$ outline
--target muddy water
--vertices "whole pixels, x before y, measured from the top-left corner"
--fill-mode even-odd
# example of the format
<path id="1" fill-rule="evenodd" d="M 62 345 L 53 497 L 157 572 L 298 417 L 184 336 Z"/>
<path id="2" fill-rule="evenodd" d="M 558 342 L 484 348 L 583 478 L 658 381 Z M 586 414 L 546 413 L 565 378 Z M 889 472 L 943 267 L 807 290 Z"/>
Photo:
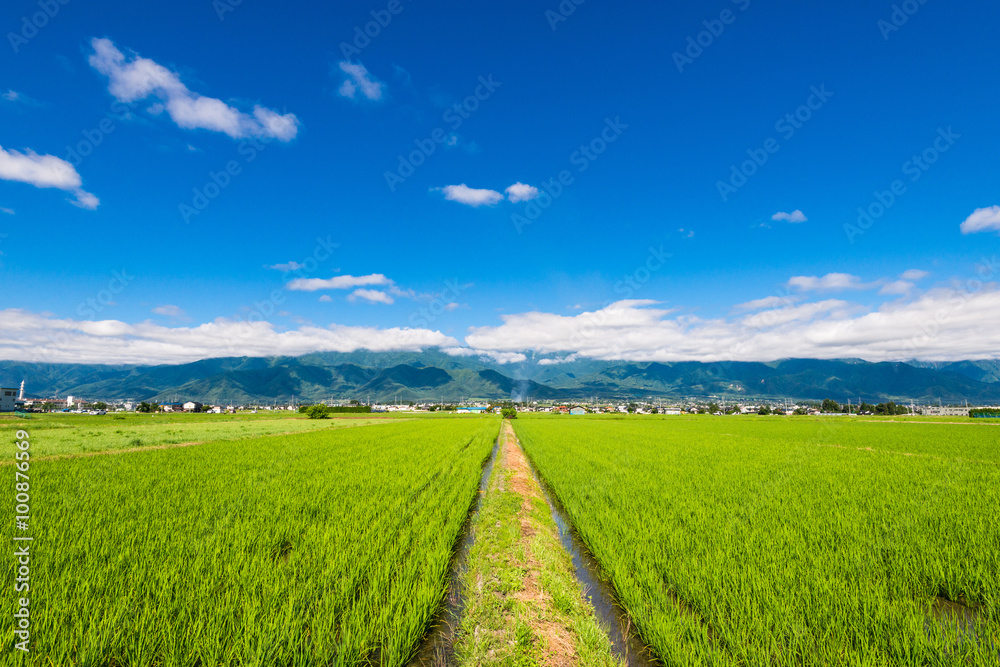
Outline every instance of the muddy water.
<path id="1" fill-rule="evenodd" d="M 585 595 L 590 598 L 601 627 L 608 631 L 614 656 L 624 661 L 626 667 L 652 667 L 660 664 L 652 655 L 650 649 L 640 638 L 627 613 L 618 601 L 612 585 L 601 573 L 600 565 L 574 530 L 566 512 L 547 484 L 539 475 L 529 460 L 532 472 L 541 489 L 557 527 L 561 544 L 571 556 L 576 578 L 582 585 Z"/>
<path id="2" fill-rule="evenodd" d="M 937 597 L 932 605 L 931 612 L 925 623 L 925 631 L 930 635 L 942 633 L 954 643 L 956 647 L 962 649 L 988 643 L 987 647 L 996 653 L 998 649 L 982 629 L 981 625 L 983 622 L 978 611 L 963 604 L 951 601 L 941 597 Z"/>
<path id="3" fill-rule="evenodd" d="M 453 558 L 448 589 L 440 609 L 434 619 L 414 658 L 408 663 L 408 667 L 447 667 L 456 663 L 455 659 L 454 644 L 464 606 L 461 580 L 466 568 L 469 553 L 474 543 L 474 533 L 471 529 L 472 521 L 479 513 L 484 495 L 488 488 L 491 475 L 500 447 L 500 440 L 498 436 L 491 454 L 484 466 L 477 495 L 471 507 L 459 538 L 457 552 Z"/>

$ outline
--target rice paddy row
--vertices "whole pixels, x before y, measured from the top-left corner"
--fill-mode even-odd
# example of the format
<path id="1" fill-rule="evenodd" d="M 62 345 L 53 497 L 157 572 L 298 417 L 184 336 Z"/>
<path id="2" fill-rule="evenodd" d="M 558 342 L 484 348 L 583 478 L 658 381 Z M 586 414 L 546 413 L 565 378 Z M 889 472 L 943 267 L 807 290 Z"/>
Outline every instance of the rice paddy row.
<path id="1" fill-rule="evenodd" d="M 615 420 L 563 419 L 518 419 L 514 425 L 525 450 L 567 510 L 575 526 L 605 570 L 647 642 L 667 664 L 688 665 L 997 665 L 1000 657 L 1000 530 L 995 513 L 1000 504 L 1000 434 L 994 428 L 916 428 L 908 424 L 869 424 L 844 421 L 752 418 Z"/>
<path id="2" fill-rule="evenodd" d="M 122 455 L 32 462 L 32 647 L 22 665 L 189 667 L 195 665 L 351 665 L 376 662 L 387 667 L 404 664 L 419 642 L 444 592 L 454 544 L 476 492 L 482 468 L 497 435 L 499 423 L 495 418 L 416 421 L 157 450 Z M 0 641 L 13 645 L 14 596 L 3 596 Z M 4 558 L 4 581 L 12 588 L 17 560 Z M 0 538 L 10 545 L 13 526 L 4 521 Z"/>

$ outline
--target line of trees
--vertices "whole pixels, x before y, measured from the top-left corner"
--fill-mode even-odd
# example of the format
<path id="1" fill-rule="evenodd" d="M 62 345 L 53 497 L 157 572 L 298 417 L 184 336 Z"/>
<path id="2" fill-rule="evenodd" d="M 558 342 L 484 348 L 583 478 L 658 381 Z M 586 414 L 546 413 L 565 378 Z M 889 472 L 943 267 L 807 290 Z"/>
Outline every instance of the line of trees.
<path id="1" fill-rule="evenodd" d="M 829 413 L 834 412 L 849 413 L 847 412 L 869 413 L 877 415 L 887 415 L 892 416 L 909 414 L 910 410 L 906 405 L 899 405 L 892 401 L 873 405 L 863 401 L 859 406 L 851 406 L 847 404 L 842 405 L 832 399 L 827 398 L 822 402 L 821 411 Z"/>
<path id="2" fill-rule="evenodd" d="M 324 404 L 318 404 L 309 406 L 303 405 L 299 407 L 298 412 L 306 415 L 311 419 L 320 419 L 329 418 L 330 414 L 339 413 L 371 413 L 371 407 L 359 405 L 330 407 Z"/>

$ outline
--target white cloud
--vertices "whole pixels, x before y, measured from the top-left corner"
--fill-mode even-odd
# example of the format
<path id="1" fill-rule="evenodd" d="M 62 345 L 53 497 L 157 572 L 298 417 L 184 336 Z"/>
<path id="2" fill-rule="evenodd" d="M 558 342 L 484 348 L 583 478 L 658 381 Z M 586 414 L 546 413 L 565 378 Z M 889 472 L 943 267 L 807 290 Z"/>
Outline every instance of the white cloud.
<path id="1" fill-rule="evenodd" d="M 319 301 L 322 302 L 332 302 L 332 298 L 329 294 L 324 294 L 319 297 Z"/>
<path id="2" fill-rule="evenodd" d="M 304 264 L 294 261 L 290 261 L 287 263 L 282 263 L 265 266 L 265 268 L 277 270 L 283 272 L 290 272 L 299 270 L 305 267 Z"/>
<path id="3" fill-rule="evenodd" d="M 792 297 L 771 296 L 763 298 L 749 301 L 735 306 L 736 309 L 743 310 L 759 310 L 765 308 L 774 308 L 780 306 L 789 304 L 793 302 Z"/>
<path id="4" fill-rule="evenodd" d="M 74 205 L 91 210 L 96 209 L 99 204 L 98 198 L 82 189 L 82 179 L 72 164 L 53 155 L 40 155 L 29 149 L 22 153 L 16 150 L 5 150 L 0 145 L 0 179 L 27 183 L 39 188 L 55 188 L 72 193 L 76 200 L 70 200 Z"/>
<path id="5" fill-rule="evenodd" d="M 786 307 L 735 319 L 703 319 L 687 315 L 673 315 L 649 301 L 615 302 L 600 310 L 569 316 L 536 312 L 502 316 L 503 325 L 472 328 L 465 341 L 470 348 L 500 352 L 534 351 L 539 354 L 564 354 L 568 352 L 587 358 L 638 361 L 764 361 L 782 358 L 862 358 L 874 361 L 911 359 L 946 360 L 997 358 L 1000 347 L 1000 290 L 994 282 L 975 292 L 952 289 L 933 290 L 908 301 L 894 300 L 873 309 L 835 299 Z"/>
<path id="6" fill-rule="evenodd" d="M 488 189 L 479 189 L 469 188 L 465 183 L 458 185 L 449 185 L 442 188 L 432 188 L 431 191 L 439 191 L 443 192 L 446 200 L 453 201 L 470 206 L 477 207 L 484 205 L 493 206 L 504 199 L 504 195 L 496 191 Z"/>
<path id="7" fill-rule="evenodd" d="M 960 229 L 963 234 L 968 234 L 986 231 L 1000 231 L 1000 206 L 993 206 L 989 207 L 976 209 L 966 220 L 961 223 Z"/>
<path id="8" fill-rule="evenodd" d="M 878 293 L 888 295 L 904 295 L 910 292 L 915 287 L 914 283 L 904 280 L 898 280 L 885 284 Z"/>
<path id="9" fill-rule="evenodd" d="M 15 211 L 12 209 L 5 207 L 0 207 L 0 212 L 2 212 L 9 215 L 14 215 Z"/>
<path id="10" fill-rule="evenodd" d="M 909 281 L 918 281 L 923 279 L 930 275 L 927 271 L 916 269 L 911 269 L 902 273 L 900 276 L 901 279 Z"/>
<path id="11" fill-rule="evenodd" d="M 341 61 L 338 68 L 350 78 L 345 79 L 338 91 L 341 96 L 354 99 L 358 90 L 367 99 L 376 101 L 382 98 L 384 84 L 373 77 L 362 64 L 345 61 Z"/>
<path id="12" fill-rule="evenodd" d="M 474 357 L 481 357 L 493 360 L 494 362 L 502 364 L 526 362 L 527 357 L 523 353 L 517 352 L 506 352 L 491 350 L 483 350 L 466 347 L 451 347 L 445 348 L 441 351 L 452 356 Z"/>
<path id="13" fill-rule="evenodd" d="M 15 104 L 22 104 L 31 107 L 41 107 L 46 105 L 25 94 L 9 88 L 5 93 L 0 93 L 0 99 Z"/>
<path id="14" fill-rule="evenodd" d="M 876 288 L 879 283 L 863 283 L 860 277 L 843 273 L 829 273 L 821 277 L 811 276 L 798 276 L 791 278 L 788 282 L 788 286 L 803 291 L 855 290 L 864 290 Z"/>
<path id="15" fill-rule="evenodd" d="M 252 113 L 242 112 L 219 99 L 203 96 L 188 89 L 178 74 L 151 60 L 132 53 L 127 57 L 108 39 L 94 38 L 91 42 L 94 52 L 89 59 L 89 65 L 109 78 L 109 92 L 120 102 L 132 102 L 154 96 L 178 126 L 187 129 L 203 129 L 224 133 L 233 138 L 268 137 L 290 142 L 297 134 L 300 123 L 294 114 L 283 114 L 259 105 L 254 106 Z"/>
<path id="16" fill-rule="evenodd" d="M 64 319 L 17 309 L 0 310 L 0 359 L 61 363 L 100 363 L 133 364 L 184 363 L 207 358 L 229 356 L 295 356 L 318 351 L 349 352 L 361 349 L 376 351 L 418 351 L 431 347 L 456 347 L 458 341 L 439 332 L 425 329 L 359 327 L 332 325 L 328 327 L 310 326 L 278 332 L 270 322 L 221 319 L 195 326 L 166 327 L 150 322 L 131 324 L 115 320 L 91 321 Z"/>
<path id="17" fill-rule="evenodd" d="M 288 283 L 285 288 L 295 291 L 315 291 L 327 289 L 348 289 L 365 286 L 389 285 L 393 282 L 382 274 L 371 274 L 363 276 L 343 275 L 328 279 L 308 278 L 299 278 Z"/>
<path id="18" fill-rule="evenodd" d="M 366 301 L 370 303 L 379 303 L 390 304 L 394 303 L 394 299 L 388 293 L 379 290 L 361 289 L 357 289 L 347 297 L 348 301 L 353 302 L 360 300 Z"/>
<path id="19" fill-rule="evenodd" d="M 542 366 L 563 364 L 573 362 L 577 360 L 579 355 L 574 353 L 562 358 L 546 358 L 538 360 L 538 365 Z"/>
<path id="20" fill-rule="evenodd" d="M 513 203 L 517 203 L 523 201 L 527 201 L 535 198 L 539 195 L 539 191 L 537 187 L 521 183 L 517 182 L 505 189 L 509 199 Z"/>
<path id="21" fill-rule="evenodd" d="M 783 212 L 779 212 L 773 215 L 771 219 L 775 221 L 785 221 L 791 223 L 799 223 L 806 222 L 807 218 L 801 210 L 795 210 L 791 213 Z"/>
<path id="22" fill-rule="evenodd" d="M 175 305 L 161 305 L 152 309 L 152 312 L 156 314 L 173 317 L 184 317 L 186 314 L 184 310 Z"/>

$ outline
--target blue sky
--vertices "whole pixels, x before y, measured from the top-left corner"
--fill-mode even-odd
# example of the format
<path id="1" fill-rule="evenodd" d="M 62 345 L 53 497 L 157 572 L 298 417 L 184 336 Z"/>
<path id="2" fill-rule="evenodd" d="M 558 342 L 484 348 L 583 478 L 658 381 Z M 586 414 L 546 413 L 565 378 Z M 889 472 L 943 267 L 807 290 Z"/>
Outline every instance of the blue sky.
<path id="1" fill-rule="evenodd" d="M 59 361 L 175 362 L 231 354 L 297 354 L 316 349 L 414 349 L 432 346 L 499 359 L 596 357 L 644 360 L 858 356 L 871 359 L 995 357 L 1000 349 L 996 258 L 999 227 L 995 74 L 997 7 L 970 1 L 799 3 L 719 0 L 711 3 L 422 3 L 418 2 L 268 3 L 226 0 L 148 4 L 8 1 L 0 15 L 0 250 L 2 358 Z"/>

